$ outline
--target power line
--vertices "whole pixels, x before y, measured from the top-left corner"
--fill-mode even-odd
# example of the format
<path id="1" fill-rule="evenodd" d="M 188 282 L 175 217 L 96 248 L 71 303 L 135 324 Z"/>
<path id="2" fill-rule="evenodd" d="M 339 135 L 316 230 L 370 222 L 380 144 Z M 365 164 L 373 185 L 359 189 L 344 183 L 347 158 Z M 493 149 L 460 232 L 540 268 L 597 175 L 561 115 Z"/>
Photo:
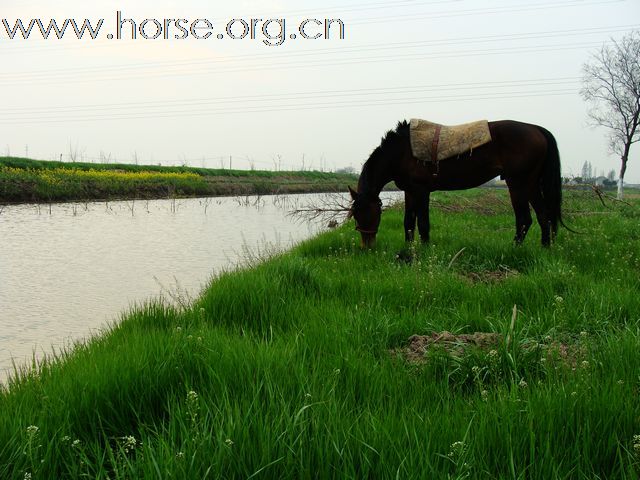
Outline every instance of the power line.
<path id="1" fill-rule="evenodd" d="M 489 15 L 505 13 L 517 13 L 540 10 L 580 7 L 602 5 L 608 5 L 625 1 L 626 0 L 601 0 L 588 2 L 584 0 L 575 0 L 562 3 L 558 2 L 543 3 L 525 4 L 517 6 L 498 7 L 452 11 L 435 12 L 422 14 L 409 14 L 390 16 L 366 18 L 348 23 L 351 25 L 359 25 L 377 23 L 388 23 L 399 20 L 404 21 L 412 21 L 419 20 L 448 18 L 462 16 L 468 16 Z"/>
<path id="2" fill-rule="evenodd" d="M 189 75 L 201 74 L 210 75 L 262 71 L 266 69 L 303 68 L 324 67 L 322 66 L 358 65 L 385 62 L 396 62 L 410 59 L 417 60 L 441 59 L 479 56 L 546 52 L 600 47 L 602 43 L 591 42 L 587 43 L 522 46 L 518 47 L 440 52 L 393 53 L 388 55 L 355 57 L 333 60 L 321 60 L 303 63 L 287 61 L 271 63 L 256 64 L 252 66 L 230 66 L 226 68 L 217 68 L 213 70 L 203 70 L 199 71 L 192 69 L 188 71 Z M 82 83 L 102 81 L 110 81 L 144 79 L 152 77 L 168 77 L 183 76 L 187 73 L 183 70 L 173 71 L 165 71 L 155 72 L 142 72 L 137 74 L 117 75 L 103 75 L 93 78 L 77 78 L 83 74 L 70 72 L 64 76 L 43 76 L 0 82 L 5 85 L 50 84 L 56 81 L 65 81 L 69 83 Z"/>
<path id="3" fill-rule="evenodd" d="M 149 101 L 71 106 L 67 105 L 44 108 L 27 109 L 23 108 L 3 109 L 4 114 L 17 118 L 22 115 L 45 114 L 79 113 L 89 110 L 111 110 L 141 108 L 153 109 L 166 108 L 174 108 L 192 106 L 207 106 L 219 104 L 235 104 L 242 102 L 253 104 L 297 100 L 345 97 L 349 98 L 382 95 L 386 97 L 393 95 L 439 91 L 479 90 L 497 88 L 518 88 L 532 86 L 558 86 L 577 85 L 581 77 L 559 77 L 555 78 L 538 78 L 503 81 L 453 83 L 440 84 L 424 84 L 388 87 L 291 92 L 256 95 L 236 95 L 220 97 L 211 97 L 174 100 L 166 99 Z"/>
<path id="4" fill-rule="evenodd" d="M 222 107 L 215 109 L 171 111 L 159 111 L 142 114 L 117 113 L 106 116 L 100 113 L 76 117 L 52 118 L 47 119 L 40 116 L 29 118 L 0 120 L 0 124 L 20 124 L 24 123 L 35 124 L 42 123 L 81 122 L 115 120 L 132 120 L 183 117 L 192 117 L 256 113 L 269 113 L 293 111 L 339 109 L 356 107 L 360 108 L 378 106 L 401 105 L 423 103 L 435 103 L 460 101 L 493 100 L 577 94 L 577 90 L 573 88 L 496 92 L 489 92 L 480 95 L 474 94 L 436 96 L 408 97 L 392 99 L 384 99 L 341 101 L 313 103 L 298 103 L 261 107 L 249 106 L 245 108 L 233 109 Z"/>
<path id="5" fill-rule="evenodd" d="M 388 2 L 366 3 L 338 6 L 325 6 L 322 10 L 318 9 L 307 10 L 281 11 L 273 12 L 268 15 L 262 15 L 262 17 L 271 17 L 287 15 L 292 16 L 303 14 L 307 15 L 313 13 L 330 11 L 332 14 L 337 13 L 356 12 L 385 9 L 394 9 L 406 7 L 428 6 L 461 2 L 466 0 L 439 0 L 426 2 L 422 0 L 396 0 L 391 4 Z"/>

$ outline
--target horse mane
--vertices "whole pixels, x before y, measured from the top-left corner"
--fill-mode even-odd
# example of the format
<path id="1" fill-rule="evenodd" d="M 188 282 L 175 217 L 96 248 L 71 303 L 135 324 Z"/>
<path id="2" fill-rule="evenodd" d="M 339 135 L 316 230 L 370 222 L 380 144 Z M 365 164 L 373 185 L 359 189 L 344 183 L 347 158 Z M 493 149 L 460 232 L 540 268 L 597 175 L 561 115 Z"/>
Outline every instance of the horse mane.
<path id="1" fill-rule="evenodd" d="M 374 167 L 381 158 L 389 157 L 396 158 L 394 154 L 401 148 L 402 142 L 406 142 L 409 136 L 409 124 L 406 120 L 398 121 L 395 130 L 390 130 L 382 137 L 380 145 L 375 148 L 363 166 L 359 182 L 359 191 L 366 194 L 368 189 L 373 183 L 371 178 L 375 169 Z"/>
<path id="2" fill-rule="evenodd" d="M 405 120 L 398 122 L 396 127 L 394 130 L 390 130 L 382 137 L 380 145 L 374 150 L 369 159 L 365 164 L 377 157 L 376 152 L 385 154 L 398 148 L 398 143 L 409 136 L 409 123 Z"/>
<path id="3" fill-rule="evenodd" d="M 386 134 L 381 140 L 381 144 L 378 148 L 383 150 L 387 150 L 391 145 L 395 146 L 398 141 L 409 136 L 409 123 L 405 120 L 398 122 L 395 130 L 389 130 Z"/>

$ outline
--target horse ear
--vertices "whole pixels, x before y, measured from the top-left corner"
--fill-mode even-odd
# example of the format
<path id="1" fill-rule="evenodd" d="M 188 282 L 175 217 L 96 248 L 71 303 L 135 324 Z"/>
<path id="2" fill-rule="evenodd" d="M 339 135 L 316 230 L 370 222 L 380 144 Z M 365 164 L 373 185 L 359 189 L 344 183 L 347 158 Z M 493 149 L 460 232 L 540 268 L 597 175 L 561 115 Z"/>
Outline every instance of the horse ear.
<path id="1" fill-rule="evenodd" d="M 348 186 L 349 191 L 351 196 L 354 201 L 357 199 L 358 195 L 359 194 L 350 187 L 352 186 Z"/>

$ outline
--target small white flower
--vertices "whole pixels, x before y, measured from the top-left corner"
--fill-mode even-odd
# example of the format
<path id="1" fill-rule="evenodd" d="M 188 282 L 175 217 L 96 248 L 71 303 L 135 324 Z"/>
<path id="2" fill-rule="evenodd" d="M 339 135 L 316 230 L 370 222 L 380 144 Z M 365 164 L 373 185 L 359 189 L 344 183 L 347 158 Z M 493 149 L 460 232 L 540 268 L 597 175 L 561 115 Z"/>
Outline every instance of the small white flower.
<path id="1" fill-rule="evenodd" d="M 555 296 L 555 302 L 560 304 L 561 303 L 564 301 L 563 297 L 559 296 Z"/>
<path id="2" fill-rule="evenodd" d="M 64 436 L 63 436 L 61 440 L 63 441 L 61 442 L 69 442 L 71 439 L 71 437 L 67 435 L 66 435 Z"/>
<path id="3" fill-rule="evenodd" d="M 526 388 L 528 387 L 528 383 L 522 378 L 518 385 L 522 388 Z"/>
<path id="4" fill-rule="evenodd" d="M 192 390 L 188 392 L 187 397 L 187 401 L 190 402 L 194 402 L 198 400 L 198 393 Z"/>
<path id="5" fill-rule="evenodd" d="M 581 331 L 580 334 L 581 337 L 586 337 L 588 336 L 588 332 L 584 331 Z"/>
<path id="6" fill-rule="evenodd" d="M 39 431 L 39 427 L 38 427 L 34 425 L 30 425 L 26 430 L 28 435 L 31 436 L 35 436 Z"/>
<path id="7" fill-rule="evenodd" d="M 26 472 L 24 476 L 24 480 L 31 480 L 32 478 L 32 474 L 30 472 Z"/>
<path id="8" fill-rule="evenodd" d="M 73 441 L 71 446 L 74 448 L 75 448 L 79 447 L 81 442 L 79 441 L 81 440 L 77 439 Z"/>
<path id="9" fill-rule="evenodd" d="M 460 456 L 464 451 L 465 446 L 464 442 L 460 441 L 457 441 L 450 445 L 450 451 L 448 455 L 448 457 L 452 458 L 455 456 Z"/>
<path id="10" fill-rule="evenodd" d="M 124 436 L 126 437 L 121 437 L 122 443 L 122 447 L 125 453 L 128 453 L 136 448 L 137 442 L 134 436 Z"/>
<path id="11" fill-rule="evenodd" d="M 489 392 L 487 390 L 482 390 L 481 393 L 481 399 L 486 402 L 487 400 L 488 402 L 488 398 Z"/>
<path id="12" fill-rule="evenodd" d="M 225 441 L 225 444 L 230 447 L 231 446 L 235 443 L 230 439 L 228 437 Z"/>
<path id="13" fill-rule="evenodd" d="M 184 452 L 181 451 L 177 453 L 176 456 L 177 459 L 183 459 L 185 455 Z"/>
<path id="14" fill-rule="evenodd" d="M 581 362 L 581 367 L 585 369 L 589 367 L 589 362 L 585 360 Z"/>

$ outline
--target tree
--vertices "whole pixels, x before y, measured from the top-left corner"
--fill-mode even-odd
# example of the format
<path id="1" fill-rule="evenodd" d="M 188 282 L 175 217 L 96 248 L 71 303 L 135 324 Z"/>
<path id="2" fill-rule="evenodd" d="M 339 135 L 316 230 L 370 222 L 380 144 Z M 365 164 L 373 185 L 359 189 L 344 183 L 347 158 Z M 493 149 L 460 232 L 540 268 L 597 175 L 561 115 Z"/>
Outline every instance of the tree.
<path id="1" fill-rule="evenodd" d="M 582 181 L 586 183 L 591 181 L 593 177 L 593 171 L 591 163 L 587 161 L 585 161 L 582 168 Z"/>
<path id="2" fill-rule="evenodd" d="M 335 170 L 335 173 L 345 174 L 349 174 L 353 175 L 357 173 L 354 167 L 352 166 L 346 166 L 348 167 L 339 168 Z"/>
<path id="3" fill-rule="evenodd" d="M 610 45 L 606 44 L 598 52 L 593 55 L 591 61 L 584 65 L 583 87 L 580 94 L 590 105 L 589 116 L 596 126 L 602 126 L 608 129 L 609 147 L 611 152 L 620 156 L 621 162 L 618 186 L 618 199 L 623 198 L 623 181 L 632 144 L 640 140 L 640 132 L 638 128 L 640 120 L 640 30 L 635 30 L 623 37 L 619 42 L 612 40 Z"/>

